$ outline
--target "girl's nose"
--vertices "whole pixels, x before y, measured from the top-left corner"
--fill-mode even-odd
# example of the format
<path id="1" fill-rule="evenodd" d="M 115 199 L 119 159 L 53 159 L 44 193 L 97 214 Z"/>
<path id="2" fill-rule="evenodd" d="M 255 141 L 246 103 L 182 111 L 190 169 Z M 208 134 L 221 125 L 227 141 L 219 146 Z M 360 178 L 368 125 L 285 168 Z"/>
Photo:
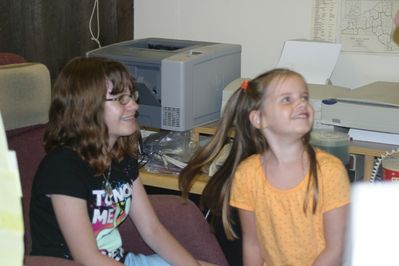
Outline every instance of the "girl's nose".
<path id="1" fill-rule="evenodd" d="M 307 100 L 303 98 L 300 98 L 297 100 L 298 104 L 306 104 L 309 102 Z"/>
<path id="2" fill-rule="evenodd" d="M 296 107 L 301 108 L 302 108 L 306 107 L 309 103 L 309 101 L 307 99 L 303 98 L 299 98 L 296 102 Z"/>
<path id="3" fill-rule="evenodd" d="M 137 110 L 139 107 L 138 103 L 132 98 L 125 106 L 126 108 L 130 109 Z"/>

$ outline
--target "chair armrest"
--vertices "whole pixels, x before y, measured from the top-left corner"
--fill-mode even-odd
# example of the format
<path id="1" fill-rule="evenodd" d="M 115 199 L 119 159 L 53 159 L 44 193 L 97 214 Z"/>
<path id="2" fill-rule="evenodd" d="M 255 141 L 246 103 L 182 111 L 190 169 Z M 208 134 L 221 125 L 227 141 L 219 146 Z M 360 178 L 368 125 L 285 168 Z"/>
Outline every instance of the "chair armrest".
<path id="1" fill-rule="evenodd" d="M 210 227 L 199 208 L 190 200 L 184 201 L 181 197 L 174 195 L 159 195 L 151 194 L 149 197 L 154 209 L 158 216 L 161 222 L 172 235 L 197 259 L 217 264 L 223 266 L 228 264 L 223 252 L 217 240 Z M 153 252 L 144 242 L 138 233 L 131 220 L 129 219 L 121 226 L 120 231 L 122 236 L 125 249 L 136 253 L 152 254 Z"/>
<path id="2" fill-rule="evenodd" d="M 38 63 L 23 63 L 19 64 L 0 65 L 0 108 L 2 115 L 5 129 L 8 130 L 32 125 L 46 123 L 48 120 L 48 113 L 51 97 L 51 82 L 49 70 L 45 65 Z"/>
<path id="3" fill-rule="evenodd" d="M 83 265 L 74 261 L 69 260 L 55 257 L 41 256 L 25 256 L 24 259 L 24 266 L 83 266 Z"/>

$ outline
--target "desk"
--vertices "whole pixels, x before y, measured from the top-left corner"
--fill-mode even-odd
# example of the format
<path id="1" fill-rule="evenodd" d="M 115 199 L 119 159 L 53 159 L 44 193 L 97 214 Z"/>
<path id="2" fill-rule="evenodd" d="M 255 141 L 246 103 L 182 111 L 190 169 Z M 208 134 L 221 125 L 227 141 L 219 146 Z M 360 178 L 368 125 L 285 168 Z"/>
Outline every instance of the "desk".
<path id="1" fill-rule="evenodd" d="M 364 163 L 364 181 L 369 181 L 373 168 L 375 158 L 383 154 L 388 151 L 390 151 L 393 149 L 397 149 L 399 146 L 386 144 L 369 142 L 361 141 L 351 141 L 347 151 L 351 154 L 364 155 L 365 160 Z"/>
<path id="2" fill-rule="evenodd" d="M 365 159 L 364 164 L 364 181 L 369 181 L 373 169 L 374 161 L 375 157 L 377 157 L 383 154 L 388 151 L 399 148 L 399 146 L 386 144 L 369 142 L 361 141 L 350 141 L 348 148 L 348 152 L 351 154 L 360 155 L 364 155 Z M 216 133 L 217 122 L 215 122 L 199 127 L 193 129 L 192 137 L 192 141 L 197 142 L 199 141 L 200 135 L 212 135 Z M 232 137 L 234 134 L 232 131 L 230 134 Z"/>
<path id="3" fill-rule="evenodd" d="M 364 166 L 364 181 L 368 181 L 371 175 L 375 157 L 377 157 L 393 149 L 399 148 L 399 146 L 377 143 L 358 141 L 351 141 L 348 150 L 350 154 L 364 155 L 365 159 Z M 174 175 L 151 173 L 147 172 L 144 170 L 140 170 L 141 179 L 144 185 L 174 190 L 178 190 L 178 177 Z M 213 135 L 216 130 L 217 123 L 216 122 L 192 129 L 192 141 L 198 144 L 201 135 Z M 194 183 L 190 192 L 194 194 L 201 194 L 210 177 L 204 175 L 200 175 Z M 234 136 L 234 132 L 230 132 L 230 136 Z"/>
<path id="4" fill-rule="evenodd" d="M 174 175 L 168 174 L 151 173 L 144 170 L 140 170 L 140 177 L 143 184 L 148 186 L 179 191 L 178 184 L 178 177 Z M 205 187 L 209 179 L 208 175 L 199 175 L 193 185 L 192 190 L 191 188 L 190 193 L 196 194 L 200 195 Z"/>

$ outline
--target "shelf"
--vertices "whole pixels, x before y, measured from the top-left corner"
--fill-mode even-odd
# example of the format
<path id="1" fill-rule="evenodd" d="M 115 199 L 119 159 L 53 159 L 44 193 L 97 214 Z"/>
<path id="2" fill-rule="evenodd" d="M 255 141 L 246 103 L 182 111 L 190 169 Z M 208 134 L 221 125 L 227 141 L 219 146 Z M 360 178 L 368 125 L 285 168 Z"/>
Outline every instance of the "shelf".
<path id="1" fill-rule="evenodd" d="M 374 158 L 383 154 L 387 151 L 391 151 L 393 149 L 399 148 L 399 146 L 386 144 L 358 141 L 351 141 L 348 148 L 348 152 L 352 154 L 363 155 L 365 156 L 364 169 L 364 181 L 368 181 L 371 175 L 374 162 Z M 175 175 L 155 173 L 151 173 L 144 170 L 140 170 L 140 177 L 144 185 L 179 191 L 178 184 L 178 177 Z M 193 142 L 198 142 L 201 135 L 214 135 L 216 131 L 217 121 L 200 127 L 194 128 L 191 137 Z M 199 175 L 196 179 L 190 192 L 194 194 L 201 194 L 209 179 L 208 175 Z M 233 137 L 235 132 L 231 131 L 229 135 Z"/>
<path id="2" fill-rule="evenodd" d="M 143 184 L 149 186 L 179 191 L 178 184 L 178 176 L 169 174 L 151 173 L 144 170 L 140 170 L 140 177 Z M 209 179 L 209 177 L 205 175 L 199 175 L 193 185 L 192 190 L 191 188 L 190 193 L 197 194 L 201 194 L 207 183 Z"/>
<path id="3" fill-rule="evenodd" d="M 348 151 L 350 154 L 365 155 L 364 172 L 364 181 L 368 181 L 371 175 L 374 162 L 374 158 L 379 156 L 383 154 L 388 151 L 399 148 L 399 146 L 395 145 L 386 144 L 369 142 L 361 141 L 351 141 L 348 147 Z M 192 132 L 192 141 L 199 141 L 200 135 L 214 135 L 216 131 L 217 126 L 217 122 L 213 122 L 206 125 L 195 128 Z M 230 136 L 234 136 L 234 132 L 230 132 Z"/>

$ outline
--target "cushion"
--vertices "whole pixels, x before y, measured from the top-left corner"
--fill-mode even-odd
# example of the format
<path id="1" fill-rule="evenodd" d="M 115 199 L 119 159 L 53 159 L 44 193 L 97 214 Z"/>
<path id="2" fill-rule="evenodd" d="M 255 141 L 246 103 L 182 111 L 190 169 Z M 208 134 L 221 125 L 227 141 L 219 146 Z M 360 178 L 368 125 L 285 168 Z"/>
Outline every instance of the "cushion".
<path id="1" fill-rule="evenodd" d="M 0 65 L 0 109 L 3 119 L 5 129 L 8 130 L 37 124 L 46 123 L 48 120 L 48 114 L 51 97 L 51 84 L 49 70 L 45 65 L 37 63 L 23 63 L 21 64 Z"/>
<path id="2" fill-rule="evenodd" d="M 21 56 L 13 53 L 1 52 L 0 55 L 0 65 L 13 64 L 20 63 L 24 63 L 27 61 Z"/>

